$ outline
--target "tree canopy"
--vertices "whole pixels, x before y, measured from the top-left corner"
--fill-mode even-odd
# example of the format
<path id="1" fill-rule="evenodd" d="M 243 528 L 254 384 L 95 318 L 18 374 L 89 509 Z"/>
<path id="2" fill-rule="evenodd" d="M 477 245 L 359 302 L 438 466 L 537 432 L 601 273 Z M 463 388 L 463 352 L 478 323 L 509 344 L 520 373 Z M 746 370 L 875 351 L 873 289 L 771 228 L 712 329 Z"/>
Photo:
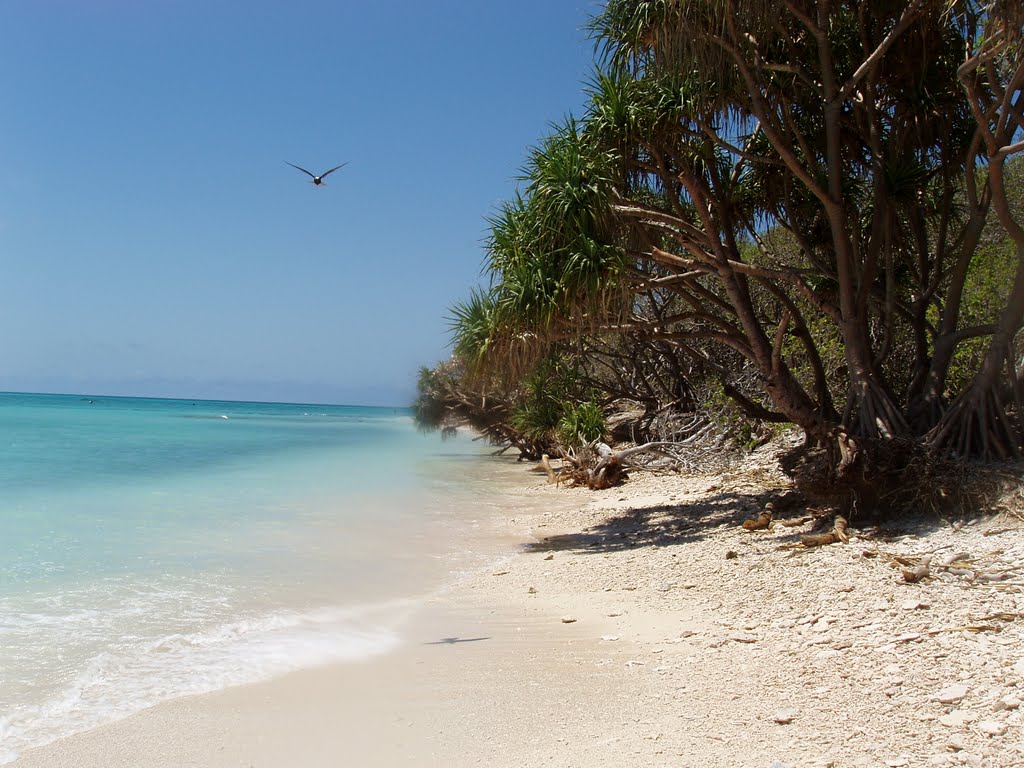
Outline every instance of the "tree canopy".
<path id="1" fill-rule="evenodd" d="M 590 23 L 598 54 L 584 115 L 564 121 L 529 155 L 521 193 L 492 216 L 486 263 L 492 287 L 454 308 L 455 355 L 477 387 L 514 397 L 545 360 L 572 358 L 594 403 L 627 396 L 650 408 L 692 408 L 697 382 L 713 382 L 751 421 L 792 423 L 840 456 L 867 442 L 901 441 L 938 455 L 989 459 L 1019 457 L 1023 449 L 1020 329 L 1024 320 L 1024 215 L 1020 153 L 1024 148 L 1024 6 L 1016 2 L 790 0 L 775 4 L 745 0 L 610 0 Z"/>

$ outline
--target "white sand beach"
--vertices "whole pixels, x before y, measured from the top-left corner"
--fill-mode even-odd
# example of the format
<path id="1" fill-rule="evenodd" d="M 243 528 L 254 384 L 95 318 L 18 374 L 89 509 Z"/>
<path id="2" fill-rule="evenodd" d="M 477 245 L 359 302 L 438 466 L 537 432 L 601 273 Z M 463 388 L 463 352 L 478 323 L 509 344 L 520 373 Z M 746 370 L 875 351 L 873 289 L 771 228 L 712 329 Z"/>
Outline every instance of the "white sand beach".
<path id="1" fill-rule="evenodd" d="M 787 766 L 1024 766 L 1024 540 L 1019 519 L 1004 512 L 969 522 L 911 520 L 882 531 L 854 531 L 850 543 L 810 549 L 791 546 L 807 526 L 749 533 L 739 526 L 784 479 L 772 470 L 701 476 L 632 476 L 624 486 L 600 492 L 556 488 L 522 466 L 522 493 L 511 493 L 503 517 L 483 532 L 508 550 L 505 557 L 429 598 L 404 628 L 399 650 L 367 661 L 303 671 L 271 681 L 162 704 L 125 720 L 24 753 L 16 768 L 152 766 L 251 766 L 255 768 L 339 766 Z M 932 577 L 915 584 L 903 580 L 900 561 L 914 562 L 930 555 Z"/>

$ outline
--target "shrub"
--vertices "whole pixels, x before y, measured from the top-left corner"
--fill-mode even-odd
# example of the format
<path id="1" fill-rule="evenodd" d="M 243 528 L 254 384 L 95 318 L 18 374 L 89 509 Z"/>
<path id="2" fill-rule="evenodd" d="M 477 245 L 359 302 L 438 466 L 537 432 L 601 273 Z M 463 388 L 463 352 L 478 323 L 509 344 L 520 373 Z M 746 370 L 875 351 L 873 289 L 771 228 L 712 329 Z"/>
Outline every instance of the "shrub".
<path id="1" fill-rule="evenodd" d="M 559 440 L 564 446 L 579 447 L 604 438 L 607 432 L 607 424 L 603 413 L 599 406 L 591 402 L 586 402 L 568 408 L 557 425 L 557 435 Z"/>

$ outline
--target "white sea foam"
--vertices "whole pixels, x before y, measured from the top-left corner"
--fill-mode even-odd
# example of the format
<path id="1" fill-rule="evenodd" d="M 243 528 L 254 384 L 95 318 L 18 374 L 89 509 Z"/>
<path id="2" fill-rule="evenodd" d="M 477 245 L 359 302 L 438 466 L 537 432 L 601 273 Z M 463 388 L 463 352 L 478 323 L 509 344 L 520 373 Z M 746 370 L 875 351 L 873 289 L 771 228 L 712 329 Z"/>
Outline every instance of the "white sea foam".
<path id="1" fill-rule="evenodd" d="M 414 601 L 404 600 L 369 606 L 320 609 L 305 613 L 283 612 L 247 617 L 187 633 L 176 633 L 154 638 L 126 639 L 82 661 L 63 687 L 56 688 L 44 702 L 15 704 L 0 716 L 0 765 L 14 760 L 21 751 L 131 715 L 163 701 L 268 679 L 299 669 L 343 661 L 353 661 L 388 652 L 398 643 L 397 624 L 413 609 Z"/>
<path id="2" fill-rule="evenodd" d="M 0 445 L 0 488 L 4 493 L 5 524 L 0 556 L 0 764 L 22 750 L 126 716 L 167 699 L 265 679 L 303 667 L 384 653 L 395 644 L 405 605 L 384 600 L 430 588 L 461 567 L 471 567 L 489 555 L 467 556 L 461 538 L 466 529 L 462 504 L 486 508 L 492 480 L 474 485 L 463 458 L 478 454 L 476 446 L 452 457 L 412 429 L 408 416 L 381 410 L 324 406 L 104 399 L 93 404 L 54 396 L 14 396 L 6 400 L 5 445 Z M 375 603 L 367 609 L 311 608 L 348 602 Z"/>

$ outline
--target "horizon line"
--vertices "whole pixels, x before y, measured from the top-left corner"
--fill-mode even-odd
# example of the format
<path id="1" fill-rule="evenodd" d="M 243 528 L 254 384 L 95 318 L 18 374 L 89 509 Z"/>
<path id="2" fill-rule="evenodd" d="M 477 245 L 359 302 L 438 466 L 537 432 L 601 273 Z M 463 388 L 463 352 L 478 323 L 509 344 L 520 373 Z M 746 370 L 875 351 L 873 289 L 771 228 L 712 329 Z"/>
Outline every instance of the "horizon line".
<path id="1" fill-rule="evenodd" d="M 351 403 L 322 403 L 283 401 L 231 399 L 215 399 L 199 397 L 165 397 L 159 396 L 137 395 L 92 394 L 84 392 L 38 392 L 10 391 L 2 390 L 0 395 L 37 395 L 61 397 L 110 398 L 149 400 L 165 400 L 185 402 L 204 402 L 267 405 L 286 405 L 363 408 L 398 409 L 408 410 L 412 406 L 406 405 L 371 405 Z"/>

